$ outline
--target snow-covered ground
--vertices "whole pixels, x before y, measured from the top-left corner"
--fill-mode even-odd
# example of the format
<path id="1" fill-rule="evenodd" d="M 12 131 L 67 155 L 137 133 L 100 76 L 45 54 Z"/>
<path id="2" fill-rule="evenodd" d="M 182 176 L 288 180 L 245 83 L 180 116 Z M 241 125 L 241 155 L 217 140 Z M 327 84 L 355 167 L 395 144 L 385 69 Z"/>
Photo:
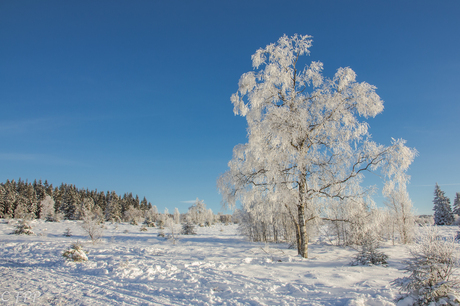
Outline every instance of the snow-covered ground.
<path id="1" fill-rule="evenodd" d="M 401 261 L 409 257 L 407 246 L 385 244 L 381 250 L 390 256 L 388 267 L 374 266 L 350 266 L 350 262 L 356 253 L 353 249 L 332 246 L 319 239 L 309 245 L 309 259 L 300 258 L 293 249 L 289 249 L 283 244 L 273 244 L 253 243 L 238 235 L 236 225 L 223 226 L 219 225 L 208 228 L 197 228 L 197 235 L 192 236 L 180 235 L 175 244 L 170 240 L 156 236 L 161 230 L 149 227 L 147 232 L 141 232 L 139 226 L 106 223 L 103 240 L 95 244 L 91 243 L 79 225 L 81 221 L 67 221 L 52 223 L 36 220 L 31 223 L 36 236 L 10 235 L 16 227 L 16 220 L 0 220 L 0 305 L 393 305 L 399 289 L 391 285 L 392 280 L 403 276 Z M 88 252 L 88 262 L 78 263 L 66 261 L 62 255 L 75 241 L 80 241 Z M 459 227 L 442 227 L 443 234 L 449 235 L 457 231 Z M 70 238 L 62 235 L 68 227 L 73 234 Z"/>

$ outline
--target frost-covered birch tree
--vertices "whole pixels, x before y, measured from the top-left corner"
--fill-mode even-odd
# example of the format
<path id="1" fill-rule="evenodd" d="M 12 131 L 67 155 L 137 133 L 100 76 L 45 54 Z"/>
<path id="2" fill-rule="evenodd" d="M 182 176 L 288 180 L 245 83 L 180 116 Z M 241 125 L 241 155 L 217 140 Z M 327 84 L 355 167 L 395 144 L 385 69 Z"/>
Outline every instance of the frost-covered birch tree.
<path id="1" fill-rule="evenodd" d="M 55 203 L 51 196 L 47 195 L 46 196 L 40 203 L 40 219 L 50 220 L 54 220 L 55 210 L 54 205 Z"/>
<path id="2" fill-rule="evenodd" d="M 390 210 L 392 223 L 396 225 L 397 231 L 399 232 L 400 240 L 403 244 L 407 244 L 413 241 L 415 233 L 415 216 L 413 212 L 412 205 L 409 195 L 405 187 L 405 183 L 397 187 L 392 184 L 388 184 L 386 190 L 383 191 L 386 196 L 386 200 L 385 204 Z"/>
<path id="3" fill-rule="evenodd" d="M 203 227 L 206 220 L 206 214 L 207 208 L 206 210 L 206 205 L 203 200 L 198 200 L 200 199 L 196 198 L 195 202 L 188 210 L 188 217 L 192 223 L 197 224 Z"/>
<path id="4" fill-rule="evenodd" d="M 174 213 L 174 223 L 176 224 L 180 224 L 180 213 L 178 209 L 179 208 L 175 208 Z"/>
<path id="5" fill-rule="evenodd" d="M 376 87 L 364 82 L 357 82 L 355 72 L 349 68 L 339 68 L 332 79 L 322 76 L 323 66 L 322 62 L 312 62 L 304 67 L 299 67 L 301 59 L 310 52 L 312 41 L 310 36 L 295 35 L 291 37 L 284 35 L 276 42 L 256 51 L 252 58 L 254 70 L 243 74 L 240 79 L 238 91 L 231 96 L 235 114 L 246 117 L 248 128 L 248 143 L 235 146 L 228 171 L 219 178 L 218 186 L 223 198 L 224 205 L 233 206 L 238 199 L 245 207 L 256 201 L 264 203 L 258 199 L 270 197 L 288 199 L 290 203 L 286 206 L 288 211 L 293 207 L 292 216 L 295 223 L 298 252 L 302 257 L 308 257 L 308 238 L 307 223 L 320 217 L 320 207 L 330 199 L 362 198 L 369 189 L 360 187 L 364 172 L 378 172 L 388 181 L 398 178 L 403 183 L 409 178 L 405 173 L 414 158 L 416 151 L 405 146 L 405 141 L 392 139 L 391 145 L 386 146 L 375 143 L 368 132 L 368 123 L 362 119 L 373 117 L 383 111 L 383 102 L 375 91 Z"/>

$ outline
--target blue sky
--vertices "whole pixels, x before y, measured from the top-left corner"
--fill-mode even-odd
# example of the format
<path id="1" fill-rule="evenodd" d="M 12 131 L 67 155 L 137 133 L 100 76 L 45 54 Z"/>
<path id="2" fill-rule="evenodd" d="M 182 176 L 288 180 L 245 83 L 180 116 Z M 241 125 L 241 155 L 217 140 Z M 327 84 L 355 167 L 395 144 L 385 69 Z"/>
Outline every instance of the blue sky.
<path id="1" fill-rule="evenodd" d="M 146 198 L 161 210 L 166 207 L 171 211 L 176 207 L 184 213 L 196 197 L 201 198 L 215 212 L 221 211 L 220 196 L 216 189 L 216 178 L 226 170 L 235 145 L 246 142 L 246 123 L 244 118 L 234 116 L 229 96 L 236 91 L 240 75 L 252 69 L 250 57 L 257 49 L 275 41 L 284 34 L 308 34 L 314 36 L 310 59 L 324 62 L 326 76 L 332 77 L 337 68 L 349 66 L 358 74 L 358 81 L 365 81 L 378 87 L 377 92 L 385 102 L 385 111 L 369 121 L 374 141 L 389 145 L 391 137 L 407 139 L 407 145 L 420 151 L 409 172 L 412 177 L 409 192 L 419 214 L 432 214 L 432 202 L 435 182 L 453 200 L 456 191 L 460 192 L 459 134 L 460 70 L 460 1 L 452 1 L 131 1 L 0 1 L 0 182 L 9 179 L 41 179 L 58 186 L 62 182 L 100 191 L 114 190 L 119 194 L 130 192 Z"/>

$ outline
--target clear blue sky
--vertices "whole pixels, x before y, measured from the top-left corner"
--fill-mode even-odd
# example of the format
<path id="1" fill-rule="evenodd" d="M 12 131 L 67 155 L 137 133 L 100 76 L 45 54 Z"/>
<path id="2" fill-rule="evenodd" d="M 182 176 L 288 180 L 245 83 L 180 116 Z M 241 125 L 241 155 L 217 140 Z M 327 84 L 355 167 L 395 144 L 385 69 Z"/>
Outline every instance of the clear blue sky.
<path id="1" fill-rule="evenodd" d="M 458 116 L 460 112 L 460 1 L 304 1 L 153 1 L 12 1 L 0 0 L 0 182 L 9 179 L 41 179 L 58 186 L 62 182 L 100 191 L 114 190 L 119 194 L 130 192 L 146 198 L 161 210 L 167 207 L 171 212 L 176 206 L 184 213 L 196 197 L 201 198 L 215 213 L 220 210 L 220 197 L 216 189 L 216 178 L 226 170 L 235 145 L 246 142 L 246 121 L 233 115 L 230 95 L 236 91 L 240 75 L 252 69 L 250 56 L 258 49 L 276 41 L 283 34 L 310 34 L 314 39 L 310 59 L 324 62 L 326 75 L 331 77 L 338 67 L 350 66 L 357 73 L 359 81 L 365 81 L 378 87 L 377 92 L 385 102 L 385 111 L 370 122 L 371 132 L 377 142 L 389 145 L 391 137 L 406 139 L 408 145 L 420 152 L 410 169 L 411 181 L 409 191 L 418 213 L 431 213 L 434 187 L 436 181 L 452 200 L 460 187 L 460 126 Z"/>

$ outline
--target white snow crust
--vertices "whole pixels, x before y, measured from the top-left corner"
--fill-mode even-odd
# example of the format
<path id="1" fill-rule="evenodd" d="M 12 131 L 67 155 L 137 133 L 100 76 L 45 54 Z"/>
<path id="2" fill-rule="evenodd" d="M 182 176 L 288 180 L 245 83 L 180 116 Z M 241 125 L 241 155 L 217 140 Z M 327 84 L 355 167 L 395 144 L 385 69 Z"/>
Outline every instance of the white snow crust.
<path id="1" fill-rule="evenodd" d="M 380 249 L 389 256 L 388 267 L 374 266 L 351 266 L 350 262 L 356 253 L 353 249 L 334 246 L 320 236 L 309 245 L 310 258 L 304 259 L 297 255 L 297 251 L 284 244 L 269 244 L 249 242 L 243 237 L 238 235 L 236 225 L 217 225 L 210 227 L 197 228 L 197 235 L 180 235 L 175 244 L 170 240 L 156 236 L 162 230 L 149 227 L 147 232 L 141 232 L 140 227 L 125 223 L 117 224 L 106 223 L 102 241 L 94 244 L 90 242 L 80 226 L 81 221 L 65 221 L 57 223 L 35 220 L 30 223 L 37 236 L 12 235 L 18 220 L 0 220 L 0 305 L 370 305 L 394 305 L 399 289 L 391 285 L 391 281 L 404 275 L 402 261 L 409 257 L 408 247 L 401 245 L 386 244 Z M 89 257 L 87 262 L 74 262 L 66 260 L 61 254 L 78 240 Z M 455 233 L 459 228 L 446 226 L 441 228 L 446 235 Z M 66 228 L 70 228 L 73 236 L 63 237 Z"/>

